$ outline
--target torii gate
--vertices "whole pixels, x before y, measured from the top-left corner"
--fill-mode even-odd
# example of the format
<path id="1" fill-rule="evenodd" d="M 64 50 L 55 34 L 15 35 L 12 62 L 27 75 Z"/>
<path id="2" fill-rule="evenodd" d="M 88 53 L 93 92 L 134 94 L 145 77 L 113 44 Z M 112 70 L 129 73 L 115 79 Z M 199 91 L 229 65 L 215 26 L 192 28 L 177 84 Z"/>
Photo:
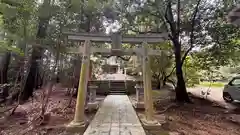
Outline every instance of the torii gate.
<path id="1" fill-rule="evenodd" d="M 83 55 L 80 76 L 76 106 L 74 120 L 68 125 L 71 126 L 78 127 L 85 126 L 84 113 L 84 107 L 87 88 L 88 78 L 89 73 L 90 54 L 95 53 L 104 54 L 108 54 L 117 56 L 124 55 L 136 55 L 141 57 L 143 61 L 142 69 L 143 69 L 144 94 L 144 101 L 146 117 L 146 121 L 152 122 L 154 121 L 153 116 L 154 113 L 152 96 L 151 73 L 149 62 L 149 55 L 161 55 L 161 50 L 148 49 L 148 43 L 152 44 L 161 42 L 167 39 L 167 34 L 150 34 L 130 35 L 126 35 L 122 36 L 118 33 L 114 33 L 111 35 L 107 35 L 103 33 L 97 33 L 93 34 L 89 33 L 64 33 L 68 36 L 68 40 L 80 42 L 84 42 L 84 46 L 80 46 L 79 48 L 68 48 L 68 52 L 73 53 L 79 53 Z M 98 48 L 91 46 L 91 42 L 112 43 L 112 49 L 102 47 Z M 122 43 L 128 43 L 141 44 L 143 45 L 139 48 L 123 49 L 121 46 Z"/>

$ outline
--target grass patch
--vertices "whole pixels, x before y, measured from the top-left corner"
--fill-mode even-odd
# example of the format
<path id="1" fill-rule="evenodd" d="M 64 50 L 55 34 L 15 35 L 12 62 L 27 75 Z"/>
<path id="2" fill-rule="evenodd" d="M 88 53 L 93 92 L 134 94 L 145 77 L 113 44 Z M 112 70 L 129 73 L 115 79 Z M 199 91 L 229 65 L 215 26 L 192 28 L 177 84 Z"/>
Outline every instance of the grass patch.
<path id="1" fill-rule="evenodd" d="M 162 92 L 159 90 L 152 90 L 152 96 L 155 97 L 159 97 L 160 96 Z"/>
<path id="2" fill-rule="evenodd" d="M 201 82 L 200 85 L 201 86 L 209 87 L 211 84 L 211 87 L 224 87 L 225 83 L 221 82 Z"/>

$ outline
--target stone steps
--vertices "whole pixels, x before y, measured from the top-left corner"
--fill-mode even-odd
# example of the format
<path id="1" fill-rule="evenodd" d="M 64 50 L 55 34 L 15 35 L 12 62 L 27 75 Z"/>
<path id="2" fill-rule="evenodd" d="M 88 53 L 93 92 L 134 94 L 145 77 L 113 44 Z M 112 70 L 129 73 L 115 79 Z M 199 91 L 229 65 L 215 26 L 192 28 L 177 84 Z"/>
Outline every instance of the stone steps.
<path id="1" fill-rule="evenodd" d="M 109 95 L 126 95 L 126 91 L 124 90 L 111 90 L 109 93 Z"/>
<path id="2" fill-rule="evenodd" d="M 116 81 L 114 82 L 115 81 L 111 82 L 110 87 L 109 95 L 126 95 L 125 84 L 123 81 Z"/>

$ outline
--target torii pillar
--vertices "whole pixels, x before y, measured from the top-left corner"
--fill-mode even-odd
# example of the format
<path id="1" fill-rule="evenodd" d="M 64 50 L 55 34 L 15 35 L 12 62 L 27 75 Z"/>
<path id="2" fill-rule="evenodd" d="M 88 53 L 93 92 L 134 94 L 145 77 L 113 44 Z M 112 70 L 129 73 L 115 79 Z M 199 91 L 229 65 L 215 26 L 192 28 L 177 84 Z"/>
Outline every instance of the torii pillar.
<path id="1" fill-rule="evenodd" d="M 77 98 L 75 112 L 74 120 L 68 125 L 69 128 L 73 128 L 73 130 L 80 130 L 77 128 L 81 127 L 85 127 L 86 122 L 85 119 L 84 110 L 85 112 L 85 102 L 87 90 L 87 87 L 89 75 L 90 55 L 90 41 L 88 40 L 86 40 L 84 44 L 84 50 L 82 60 L 82 64 L 80 74 L 80 76 L 78 90 Z"/>
<path id="2" fill-rule="evenodd" d="M 144 92 L 144 101 L 145 109 L 146 121 L 148 122 L 152 122 L 154 121 L 153 117 L 154 115 L 154 111 L 152 95 L 152 84 L 151 82 L 152 78 L 150 65 L 148 51 L 148 45 L 145 41 L 142 46 L 143 52 L 142 57 L 143 63 L 142 68 L 143 72 L 143 76 Z"/>

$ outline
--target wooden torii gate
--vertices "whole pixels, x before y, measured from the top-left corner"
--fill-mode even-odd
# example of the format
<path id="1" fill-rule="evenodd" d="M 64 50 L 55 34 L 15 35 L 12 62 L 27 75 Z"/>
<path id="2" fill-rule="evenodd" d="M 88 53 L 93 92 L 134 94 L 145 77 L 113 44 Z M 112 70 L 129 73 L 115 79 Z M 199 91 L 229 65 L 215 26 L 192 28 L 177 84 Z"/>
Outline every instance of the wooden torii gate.
<path id="1" fill-rule="evenodd" d="M 154 121 L 153 116 L 154 113 L 152 96 L 151 73 L 148 56 L 153 55 L 161 55 L 161 50 L 154 50 L 148 48 L 148 43 L 153 44 L 157 43 L 162 42 L 168 38 L 167 34 L 154 34 L 132 35 L 125 35 L 123 36 L 119 33 L 114 33 L 111 35 L 107 35 L 103 33 L 94 33 L 96 34 L 88 33 L 64 33 L 67 35 L 67 39 L 71 41 L 84 42 L 84 45 L 77 48 L 68 48 L 68 53 L 75 53 L 83 55 L 80 76 L 76 106 L 74 119 L 69 125 L 70 127 L 74 126 L 75 127 L 80 127 L 85 126 L 84 113 L 84 107 L 86 95 L 89 71 L 90 55 L 94 53 L 102 54 L 106 54 L 115 56 L 128 55 L 136 55 L 141 57 L 143 63 L 142 67 L 143 71 L 144 95 L 144 101 L 146 117 L 146 121 L 152 122 Z M 107 48 L 101 47 L 99 48 L 91 46 L 91 42 L 104 43 L 112 43 L 112 48 Z M 121 45 L 123 43 L 143 44 L 140 47 L 128 49 L 123 49 Z"/>

